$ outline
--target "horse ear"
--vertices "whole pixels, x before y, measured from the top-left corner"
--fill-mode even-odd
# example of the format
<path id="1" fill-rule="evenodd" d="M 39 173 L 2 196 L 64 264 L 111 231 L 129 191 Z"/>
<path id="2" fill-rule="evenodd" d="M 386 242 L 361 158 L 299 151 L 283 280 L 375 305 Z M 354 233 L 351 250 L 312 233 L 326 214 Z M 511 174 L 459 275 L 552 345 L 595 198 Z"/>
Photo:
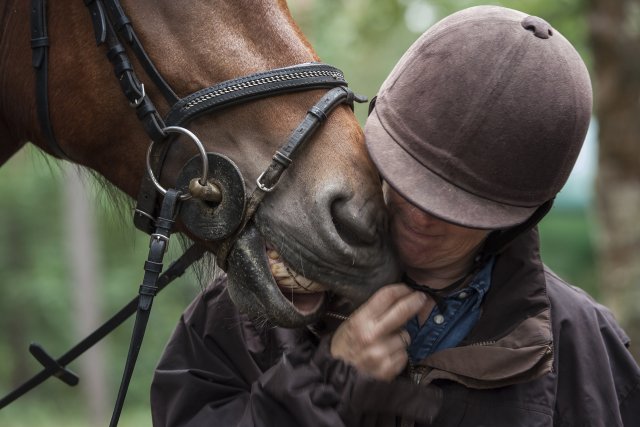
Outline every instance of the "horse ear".
<path id="1" fill-rule="evenodd" d="M 377 99 L 377 95 L 371 99 L 371 100 L 368 107 L 368 114 L 369 116 L 375 107 L 376 99 Z"/>

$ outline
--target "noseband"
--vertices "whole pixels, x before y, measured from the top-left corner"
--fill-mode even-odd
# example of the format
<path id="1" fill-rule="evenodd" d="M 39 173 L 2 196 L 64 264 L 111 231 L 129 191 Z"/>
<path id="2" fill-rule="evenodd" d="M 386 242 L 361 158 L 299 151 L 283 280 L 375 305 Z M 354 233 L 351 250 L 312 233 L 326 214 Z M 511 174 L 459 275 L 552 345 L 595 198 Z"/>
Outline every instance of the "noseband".
<path id="1" fill-rule="evenodd" d="M 252 218 L 264 197 L 275 189 L 281 177 L 302 145 L 309 139 L 336 106 L 346 104 L 353 108 L 353 103 L 367 101 L 349 90 L 342 72 L 335 67 L 319 63 L 306 63 L 267 71 L 225 81 L 180 98 L 163 78 L 144 49 L 130 21 L 118 0 L 84 0 L 92 19 L 96 44 L 105 46 L 116 77 L 129 104 L 135 111 L 151 141 L 147 154 L 147 170 L 140 187 L 134 218 L 136 227 L 151 235 L 149 254 L 137 303 L 137 315 L 124 373 L 110 426 L 117 425 L 155 294 L 168 283 L 162 280 L 168 275 L 168 271 L 161 275 L 163 258 L 179 205 L 183 204 L 180 213 L 183 223 L 194 236 L 202 240 L 216 242 L 218 248 L 216 255 L 219 264 L 225 269 L 227 257 L 237 238 Z M 220 154 L 208 152 L 197 136 L 185 127 L 196 117 L 216 112 L 231 106 L 281 94 L 313 89 L 327 89 L 327 93 L 307 111 L 306 115 L 287 140 L 274 154 L 270 163 L 256 181 L 256 186 L 249 197 L 245 197 L 244 178 L 232 160 Z M 38 118 L 51 152 L 58 157 L 69 160 L 68 156 L 56 141 L 49 116 L 48 93 L 48 38 L 45 0 L 32 0 L 31 19 L 32 60 L 36 75 L 36 94 Z M 157 178 L 162 171 L 169 147 L 176 134 L 185 135 L 196 145 L 199 154 L 184 166 L 175 188 L 164 189 Z M 159 113 L 132 65 L 124 43 L 133 51 L 141 66 L 171 107 L 164 119 Z M 202 254 L 203 249 L 193 249 L 195 245 L 176 262 L 181 272 Z M 40 350 L 42 362 L 55 375 L 67 372 L 60 360 L 56 361 Z"/>

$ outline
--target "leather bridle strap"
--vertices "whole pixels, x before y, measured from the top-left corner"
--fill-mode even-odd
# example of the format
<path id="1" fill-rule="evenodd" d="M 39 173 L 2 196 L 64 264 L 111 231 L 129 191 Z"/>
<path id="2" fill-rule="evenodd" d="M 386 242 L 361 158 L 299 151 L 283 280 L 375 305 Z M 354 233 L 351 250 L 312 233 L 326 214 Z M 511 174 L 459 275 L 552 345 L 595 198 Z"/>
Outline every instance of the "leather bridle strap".
<path id="1" fill-rule="evenodd" d="M 204 114 L 213 113 L 231 106 L 281 94 L 314 89 L 331 89 L 337 87 L 346 87 L 347 83 L 342 72 L 338 69 L 327 64 L 315 63 L 308 63 L 289 67 L 276 69 L 222 82 L 194 93 L 180 100 L 168 113 L 165 120 L 167 125 L 176 126 L 183 126 L 195 118 Z M 149 178 L 145 175 L 138 195 L 134 218 L 136 227 L 148 233 L 152 230 L 154 214 L 157 204 L 157 191 Z M 166 151 L 160 151 L 153 154 L 155 173 L 161 167 Z M 169 144 L 161 144 L 166 148 Z"/>
<path id="2" fill-rule="evenodd" d="M 257 179 L 257 186 L 248 200 L 243 221 L 234 234 L 222 242 L 216 254 L 217 261 L 221 268 L 226 269 L 227 258 L 233 246 L 239 235 L 253 217 L 264 197 L 275 188 L 284 172 L 292 162 L 293 157 L 300 148 L 315 132 L 334 108 L 341 104 L 347 104 L 353 109 L 353 102 L 366 102 L 366 98 L 360 97 L 346 87 L 340 86 L 329 91 L 313 106 L 309 109 L 303 121 L 292 131 L 288 140 L 274 155 L 270 164 L 265 171 Z"/>
<path id="3" fill-rule="evenodd" d="M 67 366 L 122 324 L 136 312 L 141 297 L 137 296 L 95 330 L 57 359 L 50 356 L 38 343 L 30 344 L 30 352 L 35 355 L 40 354 L 38 359 L 45 366 L 42 370 L 8 394 L 0 399 L 0 409 L 5 407 L 52 376 L 57 377 L 69 385 L 74 385 L 72 373 L 65 368 Z M 206 250 L 204 246 L 197 244 L 193 244 L 176 260 L 172 263 L 158 279 L 157 284 L 159 292 L 176 279 L 182 276 L 188 267 L 201 258 Z"/>
<path id="4" fill-rule="evenodd" d="M 158 71 L 142 45 L 128 17 L 120 4 L 118 0 L 103 0 L 114 28 L 132 49 L 137 58 L 147 74 L 158 88 L 169 105 L 175 104 L 179 99 L 173 90 Z"/>
<path id="5" fill-rule="evenodd" d="M 258 99 L 291 92 L 316 89 L 328 89 L 338 86 L 346 86 L 347 83 L 342 72 L 338 69 L 330 65 L 319 63 L 306 63 L 293 66 L 275 69 L 246 76 L 226 81 L 201 90 L 179 100 L 171 109 L 166 117 L 166 124 L 174 126 L 182 126 L 200 115 L 217 111 L 233 105 L 244 103 Z"/>
<path id="6" fill-rule="evenodd" d="M 154 141 L 163 141 L 167 136 L 163 131 L 165 124 L 151 99 L 146 94 L 143 85 L 135 72 L 133 65 L 126 52 L 126 48 L 121 42 L 109 16 L 104 10 L 104 6 L 102 0 L 84 0 L 89 9 L 94 26 L 97 45 L 105 44 L 107 49 L 107 57 L 112 64 L 115 76 L 119 83 L 122 91 L 128 101 L 130 106 L 135 109 L 137 116 L 142 123 L 146 133 Z"/>
<path id="7" fill-rule="evenodd" d="M 112 427 L 117 425 L 124 403 L 127 391 L 142 343 L 151 310 L 153 299 L 158 291 L 158 280 L 163 267 L 163 259 L 169 243 L 169 237 L 174 224 L 174 220 L 179 202 L 180 192 L 170 189 L 165 193 L 159 217 L 156 220 L 156 230 L 151 236 L 148 258 L 144 266 L 145 272 L 139 290 L 139 295 L 137 311 L 124 371 L 110 424 Z"/>
<path id="8" fill-rule="evenodd" d="M 47 27 L 47 17 L 46 0 L 32 0 L 31 5 L 31 33 L 32 65 L 34 68 L 36 76 L 36 103 L 37 113 L 41 129 L 48 145 L 53 155 L 65 160 L 69 160 L 69 158 L 57 142 L 52 129 L 49 111 L 48 92 L 48 55 L 49 43 Z"/>

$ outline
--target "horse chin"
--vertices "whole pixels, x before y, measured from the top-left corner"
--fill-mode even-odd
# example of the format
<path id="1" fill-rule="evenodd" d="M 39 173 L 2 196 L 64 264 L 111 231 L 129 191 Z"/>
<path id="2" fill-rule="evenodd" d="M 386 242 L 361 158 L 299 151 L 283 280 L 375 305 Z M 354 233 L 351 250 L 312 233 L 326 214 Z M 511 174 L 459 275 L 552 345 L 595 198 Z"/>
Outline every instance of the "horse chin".
<path id="1" fill-rule="evenodd" d="M 306 290 L 289 286 L 286 279 L 279 286 L 274 277 L 274 265 L 281 265 L 274 258 L 273 251 L 268 257 L 266 251 L 267 245 L 264 239 L 254 226 L 248 226 L 242 233 L 236 242 L 232 251 L 229 255 L 227 272 L 229 293 L 232 300 L 241 311 L 255 318 L 265 317 L 279 326 L 288 327 L 300 327 L 317 321 L 323 315 L 325 303 L 328 299 L 323 286 L 315 284 L 312 289 Z M 303 277 L 291 272 L 299 282 Z"/>

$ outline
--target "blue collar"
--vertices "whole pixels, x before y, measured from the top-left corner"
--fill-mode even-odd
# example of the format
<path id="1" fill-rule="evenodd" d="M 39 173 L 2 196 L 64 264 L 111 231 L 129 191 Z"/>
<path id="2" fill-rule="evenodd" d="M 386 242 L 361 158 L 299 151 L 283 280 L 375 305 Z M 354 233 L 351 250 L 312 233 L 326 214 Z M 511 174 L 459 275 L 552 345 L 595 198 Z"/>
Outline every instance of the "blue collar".
<path id="1" fill-rule="evenodd" d="M 426 322 L 420 327 L 417 316 L 408 322 L 406 326 L 412 341 L 408 349 L 409 357 L 416 363 L 431 354 L 442 349 L 454 347 L 462 341 L 475 325 L 481 314 L 480 308 L 485 295 L 489 290 L 491 282 L 491 275 L 495 258 L 491 258 L 474 277 L 467 287 L 458 290 L 442 298 L 442 304 L 434 307 Z"/>

